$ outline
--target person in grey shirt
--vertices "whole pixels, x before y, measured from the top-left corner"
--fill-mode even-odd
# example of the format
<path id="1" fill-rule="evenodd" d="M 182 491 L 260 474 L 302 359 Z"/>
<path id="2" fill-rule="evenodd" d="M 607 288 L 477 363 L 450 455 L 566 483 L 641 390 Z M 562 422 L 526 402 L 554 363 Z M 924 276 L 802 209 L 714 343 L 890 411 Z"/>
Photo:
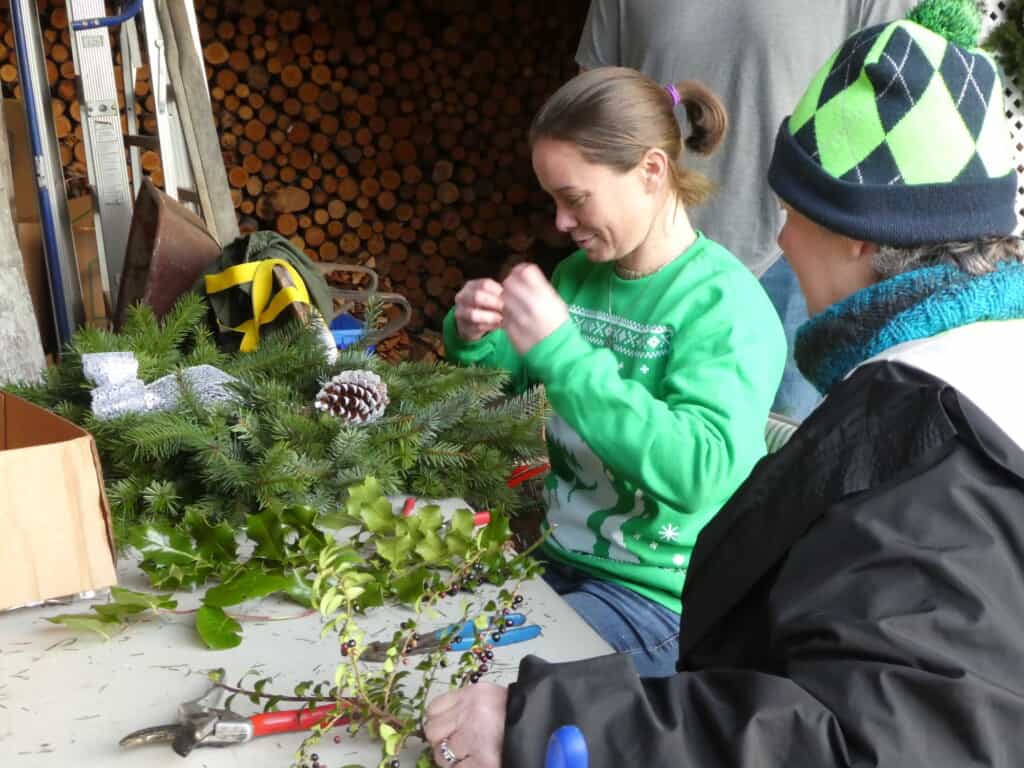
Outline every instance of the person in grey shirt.
<path id="1" fill-rule="evenodd" d="M 818 2 L 803 0 L 718 0 L 710 3 L 685 0 L 592 0 L 575 59 L 583 69 L 614 65 L 634 68 L 663 83 L 687 79 L 699 80 L 723 99 L 731 125 L 721 150 L 714 157 L 687 157 L 694 168 L 719 182 L 718 194 L 690 214 L 695 226 L 726 246 L 758 276 L 783 320 L 789 346 L 789 360 L 772 410 L 801 420 L 818 404 L 819 394 L 799 373 L 791 357 L 796 330 L 807 318 L 806 306 L 794 274 L 783 258 L 775 240 L 785 217 L 765 178 L 777 127 L 798 100 L 811 77 L 852 31 L 905 16 L 916 0 L 837 0 Z"/>

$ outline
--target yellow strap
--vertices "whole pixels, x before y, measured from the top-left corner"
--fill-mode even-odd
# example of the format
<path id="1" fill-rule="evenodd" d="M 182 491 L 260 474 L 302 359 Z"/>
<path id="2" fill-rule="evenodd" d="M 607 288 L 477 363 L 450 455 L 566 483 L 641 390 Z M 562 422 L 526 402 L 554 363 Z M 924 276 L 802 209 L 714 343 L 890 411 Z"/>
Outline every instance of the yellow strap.
<path id="1" fill-rule="evenodd" d="M 252 319 L 232 329 L 244 334 L 239 351 L 248 352 L 256 349 L 259 343 L 260 327 L 273 321 L 289 305 L 295 302 L 310 304 L 308 292 L 300 275 L 288 261 L 281 259 L 267 259 L 234 266 L 218 274 L 204 277 L 208 295 L 247 283 L 252 282 Z M 295 285 L 280 290 L 271 298 L 274 266 L 283 266 Z"/>

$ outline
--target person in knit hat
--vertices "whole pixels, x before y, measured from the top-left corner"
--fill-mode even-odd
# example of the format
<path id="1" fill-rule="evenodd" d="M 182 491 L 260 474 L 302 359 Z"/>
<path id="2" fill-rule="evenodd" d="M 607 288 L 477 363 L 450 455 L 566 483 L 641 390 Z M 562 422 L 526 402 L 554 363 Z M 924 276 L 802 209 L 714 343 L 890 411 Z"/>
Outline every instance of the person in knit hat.
<path id="1" fill-rule="evenodd" d="M 1021 764 L 1019 731 L 1024 718 L 1024 415 L 1019 399 L 1024 373 L 1024 269 L 1020 241 L 1012 237 L 1015 182 L 998 78 L 992 61 L 976 47 L 977 7 L 968 0 L 925 0 L 907 19 L 861 30 L 827 61 L 780 130 L 769 179 L 789 216 L 778 240 L 797 274 L 813 316 L 798 335 L 797 361 L 826 398 L 780 450 L 764 458 L 698 538 L 682 595 L 684 609 L 676 676 L 642 679 L 621 654 L 555 665 L 528 656 L 509 690 L 484 683 L 443 695 L 430 704 L 424 729 L 440 765 L 540 767 L 549 735 L 565 723 L 578 725 L 589 747 L 589 768 L 618 766 L 756 768 L 1015 768 Z"/>

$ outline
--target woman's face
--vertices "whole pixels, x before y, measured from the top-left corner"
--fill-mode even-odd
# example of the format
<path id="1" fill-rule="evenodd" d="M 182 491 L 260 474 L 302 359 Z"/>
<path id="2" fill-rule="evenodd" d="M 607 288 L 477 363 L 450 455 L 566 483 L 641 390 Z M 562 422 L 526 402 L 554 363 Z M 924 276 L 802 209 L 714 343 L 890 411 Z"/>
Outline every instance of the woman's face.
<path id="1" fill-rule="evenodd" d="M 555 228 L 570 235 L 577 246 L 585 250 L 588 258 L 595 262 L 616 261 L 632 253 L 643 243 L 650 229 L 655 211 L 656 196 L 649 177 L 645 177 L 643 163 L 624 173 L 609 167 L 587 161 L 576 146 L 570 142 L 541 138 L 535 143 L 532 154 L 533 167 L 541 186 L 554 200 L 556 207 Z"/>
<path id="2" fill-rule="evenodd" d="M 786 219 L 778 237 L 778 243 L 797 276 L 807 304 L 809 314 L 815 315 L 832 305 L 877 282 L 878 278 L 871 260 L 877 246 L 835 233 L 816 223 L 787 204 L 781 203 Z"/>

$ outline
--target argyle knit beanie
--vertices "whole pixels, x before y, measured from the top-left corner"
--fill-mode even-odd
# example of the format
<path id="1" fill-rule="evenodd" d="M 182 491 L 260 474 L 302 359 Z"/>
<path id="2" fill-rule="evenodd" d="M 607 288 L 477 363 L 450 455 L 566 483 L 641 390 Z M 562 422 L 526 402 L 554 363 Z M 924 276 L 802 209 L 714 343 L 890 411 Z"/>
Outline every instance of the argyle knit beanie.
<path id="1" fill-rule="evenodd" d="M 1016 179 L 999 78 L 993 61 L 976 46 L 981 19 L 974 0 L 924 0 L 905 19 L 870 27 L 853 34 L 818 72 L 791 116 L 782 121 L 767 179 L 778 196 L 810 219 L 837 233 L 878 244 L 905 247 L 1006 235 L 1014 231 Z"/>

